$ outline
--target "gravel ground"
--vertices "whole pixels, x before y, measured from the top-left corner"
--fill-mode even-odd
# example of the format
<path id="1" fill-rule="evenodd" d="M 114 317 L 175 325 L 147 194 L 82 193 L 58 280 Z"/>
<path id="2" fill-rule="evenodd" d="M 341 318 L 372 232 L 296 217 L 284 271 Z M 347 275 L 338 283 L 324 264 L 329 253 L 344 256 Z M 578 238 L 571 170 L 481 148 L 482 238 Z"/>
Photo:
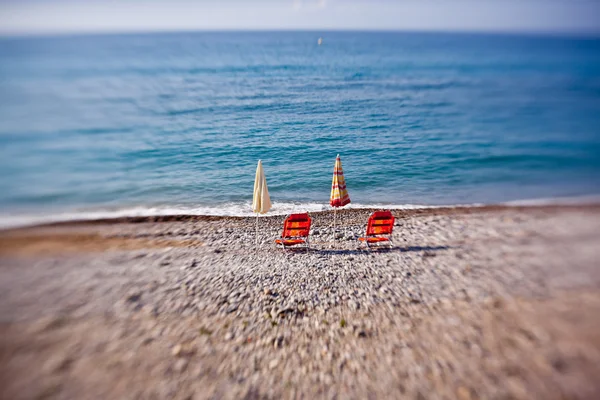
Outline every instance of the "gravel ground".
<path id="1" fill-rule="evenodd" d="M 62 224 L 0 232 L 0 399 L 52 398 L 123 399 L 285 398 L 544 399 L 600 399 L 600 206 L 511 208 L 505 207 L 393 211 L 397 218 L 391 251 L 358 251 L 356 238 L 363 233 L 370 210 L 346 210 L 337 214 L 342 226 L 334 242 L 331 213 L 313 213 L 312 249 L 307 252 L 275 249 L 272 241 L 280 235 L 284 217 L 260 217 L 259 246 L 255 246 L 254 218 L 180 217 L 139 218 Z"/>

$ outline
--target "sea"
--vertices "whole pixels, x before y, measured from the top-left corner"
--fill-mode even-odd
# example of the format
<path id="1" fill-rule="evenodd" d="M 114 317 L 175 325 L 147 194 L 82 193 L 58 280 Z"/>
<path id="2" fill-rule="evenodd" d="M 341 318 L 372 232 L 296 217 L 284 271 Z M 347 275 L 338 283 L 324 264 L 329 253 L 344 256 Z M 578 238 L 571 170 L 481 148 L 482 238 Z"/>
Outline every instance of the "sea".
<path id="1" fill-rule="evenodd" d="M 406 208 L 480 204 L 553 202 L 563 199 L 597 198 L 600 189 L 600 38 L 550 35 L 383 32 L 198 32 L 0 38 L 0 227 L 68 219 L 167 214 L 252 215 L 251 205 L 257 161 L 262 160 L 273 205 L 271 214 L 327 210 L 335 157 L 340 155 L 352 207 Z"/>

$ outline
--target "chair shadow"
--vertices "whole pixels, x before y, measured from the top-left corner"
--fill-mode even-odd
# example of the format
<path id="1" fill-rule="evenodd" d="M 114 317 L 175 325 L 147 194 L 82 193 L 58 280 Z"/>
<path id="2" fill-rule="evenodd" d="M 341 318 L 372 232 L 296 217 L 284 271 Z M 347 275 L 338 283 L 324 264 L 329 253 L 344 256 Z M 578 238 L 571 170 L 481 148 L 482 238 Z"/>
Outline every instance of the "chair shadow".
<path id="1" fill-rule="evenodd" d="M 365 253 L 365 251 L 357 249 L 314 249 L 313 251 L 316 253 L 326 255 L 356 255 Z"/>
<path id="2" fill-rule="evenodd" d="M 431 251 L 446 250 L 452 248 L 452 246 L 408 246 L 404 247 L 396 247 L 394 248 L 402 252 L 414 252 L 427 251 Z"/>
<path id="3" fill-rule="evenodd" d="M 452 248 L 451 246 L 407 246 L 403 247 L 395 246 L 391 248 L 379 248 L 365 249 L 367 248 L 357 249 L 311 249 L 311 252 L 326 255 L 350 255 L 383 253 L 398 252 L 413 252 L 430 251 L 430 252 L 442 250 L 446 250 Z"/>

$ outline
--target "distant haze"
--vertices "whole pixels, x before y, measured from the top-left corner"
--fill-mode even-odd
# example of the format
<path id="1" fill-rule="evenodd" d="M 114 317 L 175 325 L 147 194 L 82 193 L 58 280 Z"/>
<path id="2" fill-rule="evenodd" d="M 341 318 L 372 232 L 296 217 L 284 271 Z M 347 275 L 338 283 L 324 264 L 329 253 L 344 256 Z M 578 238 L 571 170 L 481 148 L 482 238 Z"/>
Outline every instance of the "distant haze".
<path id="1" fill-rule="evenodd" d="M 78 33 L 175 31 L 198 30 L 414 30 L 506 32 L 600 33 L 600 1 L 594 0 L 347 0 L 224 0 L 217 1 L 189 0 L 157 1 L 153 0 L 0 0 L 0 35 Z"/>

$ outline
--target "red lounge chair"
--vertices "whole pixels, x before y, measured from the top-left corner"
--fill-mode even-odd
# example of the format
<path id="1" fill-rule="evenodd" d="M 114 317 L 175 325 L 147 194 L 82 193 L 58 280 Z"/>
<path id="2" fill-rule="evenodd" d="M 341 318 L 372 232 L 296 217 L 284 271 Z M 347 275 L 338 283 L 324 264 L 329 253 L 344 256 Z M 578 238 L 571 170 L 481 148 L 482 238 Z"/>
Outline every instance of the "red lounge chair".
<path id="1" fill-rule="evenodd" d="M 294 247 L 303 247 L 309 250 L 309 233 L 311 225 L 311 219 L 308 213 L 302 213 L 300 214 L 292 214 L 286 218 L 282 235 L 282 238 L 275 240 L 276 245 L 283 248 Z"/>
<path id="2" fill-rule="evenodd" d="M 390 237 L 392 233 L 395 219 L 390 211 L 376 211 L 369 218 L 365 237 L 358 238 L 360 244 L 366 244 L 367 248 L 371 249 L 371 245 L 381 246 L 385 244 L 391 248 L 393 244 Z"/>

